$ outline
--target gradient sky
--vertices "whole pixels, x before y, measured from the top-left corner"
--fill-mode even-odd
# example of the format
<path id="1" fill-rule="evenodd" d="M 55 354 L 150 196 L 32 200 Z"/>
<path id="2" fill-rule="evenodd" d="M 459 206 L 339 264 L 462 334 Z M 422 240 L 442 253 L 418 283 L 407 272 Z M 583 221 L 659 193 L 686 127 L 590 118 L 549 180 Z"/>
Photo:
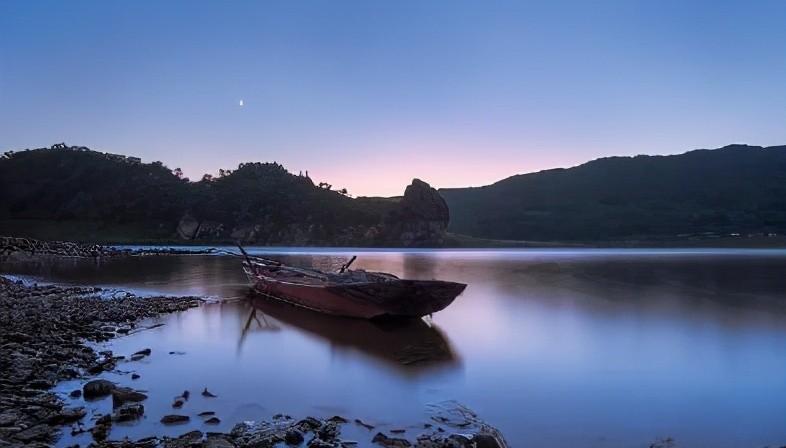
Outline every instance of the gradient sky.
<path id="1" fill-rule="evenodd" d="M 315 181 L 327 181 L 356 195 L 396 195 L 416 176 L 439 187 L 484 185 L 514 174 L 580 163 L 600 156 L 669 153 L 741 143 L 761 145 L 786 144 L 786 1 L 623 1 L 615 2 L 359 1 L 151 2 L 139 1 L 4 1 L 0 2 L 0 150 L 18 150 L 62 142 L 162 161 L 170 167 L 181 167 L 192 178 L 246 161 L 279 161 L 291 171 L 308 170 Z"/>

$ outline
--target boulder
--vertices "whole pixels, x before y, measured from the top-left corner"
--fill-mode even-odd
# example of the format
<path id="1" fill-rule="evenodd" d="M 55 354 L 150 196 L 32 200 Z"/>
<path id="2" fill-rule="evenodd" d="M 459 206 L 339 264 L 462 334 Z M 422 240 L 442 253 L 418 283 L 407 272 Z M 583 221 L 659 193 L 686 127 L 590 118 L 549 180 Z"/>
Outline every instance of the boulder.
<path id="1" fill-rule="evenodd" d="M 115 384 L 110 381 L 102 379 L 98 379 L 90 381 L 83 386 L 83 396 L 87 399 L 99 398 L 110 394 L 115 387 Z"/>

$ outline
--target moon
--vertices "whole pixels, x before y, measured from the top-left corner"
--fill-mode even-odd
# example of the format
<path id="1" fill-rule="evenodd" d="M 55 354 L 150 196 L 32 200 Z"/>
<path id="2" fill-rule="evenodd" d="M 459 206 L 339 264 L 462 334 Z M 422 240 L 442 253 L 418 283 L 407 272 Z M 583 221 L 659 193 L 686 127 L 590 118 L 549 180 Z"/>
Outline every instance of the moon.
<path id="1" fill-rule="evenodd" d="M 240 99 L 242 100 L 239 100 L 239 106 L 242 107 L 244 106 L 244 100 Z"/>

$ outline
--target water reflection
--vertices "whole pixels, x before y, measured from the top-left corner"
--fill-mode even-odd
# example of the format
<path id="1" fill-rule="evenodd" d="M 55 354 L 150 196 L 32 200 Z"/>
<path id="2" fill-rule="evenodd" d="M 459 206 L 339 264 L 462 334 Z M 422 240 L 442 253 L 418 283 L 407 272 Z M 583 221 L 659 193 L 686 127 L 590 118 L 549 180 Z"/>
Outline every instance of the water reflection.
<path id="1" fill-rule="evenodd" d="M 422 319 L 412 319 L 374 322 L 365 320 L 328 316 L 263 297 L 250 297 L 248 302 L 251 309 L 241 336 L 240 347 L 248 331 L 277 331 L 280 323 L 317 336 L 329 342 L 334 349 L 345 350 L 356 350 L 383 361 L 404 373 L 409 374 L 429 368 L 449 368 L 458 366 L 459 361 L 445 334 L 434 324 L 430 324 Z"/>

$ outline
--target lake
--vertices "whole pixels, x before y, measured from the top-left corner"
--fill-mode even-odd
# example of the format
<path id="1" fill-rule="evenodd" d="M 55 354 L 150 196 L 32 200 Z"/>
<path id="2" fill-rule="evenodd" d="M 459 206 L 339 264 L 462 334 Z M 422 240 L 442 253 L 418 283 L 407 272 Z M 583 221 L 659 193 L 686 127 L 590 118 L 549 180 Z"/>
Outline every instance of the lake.
<path id="1" fill-rule="evenodd" d="M 756 447 L 786 444 L 786 250 L 477 250 L 415 251 L 252 248 L 251 253 L 271 255 L 297 265 L 334 266 L 356 253 L 355 268 L 384 271 L 408 278 L 455 280 L 469 285 L 450 307 L 423 321 L 381 324 L 325 316 L 264 299 L 248 299 L 248 286 L 237 258 L 226 256 L 169 256 L 108 259 L 96 264 L 91 260 L 3 263 L 2 272 L 37 281 L 107 286 L 146 294 L 205 295 L 216 299 L 215 303 L 156 320 L 163 325 L 100 345 L 125 356 L 148 346 L 153 354 L 143 361 L 123 364 L 107 377 L 149 392 L 145 421 L 113 428 L 111 438 L 183 433 L 192 429 L 207 430 L 198 417 L 185 426 L 162 427 L 158 418 L 171 410 L 172 399 L 187 388 L 193 395 L 181 413 L 216 412 L 223 422 L 214 429 L 229 430 L 237 421 L 269 418 L 279 412 L 297 417 L 342 415 L 375 424 L 378 430 L 415 427 L 425 419 L 429 405 L 452 399 L 475 410 L 482 418 L 501 430 L 512 447 L 645 447 L 659 439 L 674 438 L 677 446 Z M 365 446 L 370 438 L 368 430 L 347 424 L 349 434 Z M 111 408 L 110 400 L 89 403 L 90 408 L 104 412 Z M 57 389 L 64 394 L 78 386 L 78 382 L 62 382 Z M 90 441 L 65 435 L 58 445 Z M 208 399 L 198 394 L 205 386 L 219 397 Z M 131 371 L 142 377 L 132 382 Z"/>

